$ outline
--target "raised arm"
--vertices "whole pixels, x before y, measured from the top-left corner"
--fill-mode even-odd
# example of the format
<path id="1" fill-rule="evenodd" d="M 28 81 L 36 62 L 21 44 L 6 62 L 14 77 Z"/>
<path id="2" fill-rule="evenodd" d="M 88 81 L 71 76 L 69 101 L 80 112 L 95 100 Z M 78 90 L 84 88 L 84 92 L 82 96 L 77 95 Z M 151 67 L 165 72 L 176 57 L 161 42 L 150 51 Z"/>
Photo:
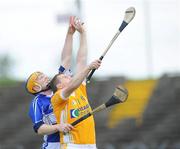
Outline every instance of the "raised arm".
<path id="1" fill-rule="evenodd" d="M 72 26 L 73 17 L 70 17 L 69 25 L 65 40 L 64 46 L 61 54 L 61 64 L 65 69 L 69 69 L 71 64 L 72 51 L 73 39 L 73 35 L 75 31 L 75 29 L 73 25 Z"/>
<path id="2" fill-rule="evenodd" d="M 87 64 L 87 51 L 88 53 L 87 43 L 86 32 L 85 28 L 84 23 L 80 21 L 80 19 L 76 17 L 74 20 L 74 24 L 73 25 L 75 28 L 80 34 L 80 43 L 77 55 L 76 62 L 77 63 L 76 68 L 77 72 L 81 71 Z"/>
<path id="3" fill-rule="evenodd" d="M 87 43 L 86 32 L 84 29 L 80 34 L 80 45 L 77 55 L 77 72 L 81 70 L 86 66 L 87 62 L 87 51 L 88 53 Z"/>
<path id="4" fill-rule="evenodd" d="M 70 96 L 73 91 L 79 87 L 89 72 L 93 69 L 98 69 L 100 67 L 101 63 L 101 61 L 100 60 L 96 60 L 94 61 L 89 65 L 83 68 L 81 71 L 77 72 L 77 74 L 75 74 L 75 75 L 65 88 L 62 89 L 62 93 L 64 99 L 65 97 L 65 99 Z"/>

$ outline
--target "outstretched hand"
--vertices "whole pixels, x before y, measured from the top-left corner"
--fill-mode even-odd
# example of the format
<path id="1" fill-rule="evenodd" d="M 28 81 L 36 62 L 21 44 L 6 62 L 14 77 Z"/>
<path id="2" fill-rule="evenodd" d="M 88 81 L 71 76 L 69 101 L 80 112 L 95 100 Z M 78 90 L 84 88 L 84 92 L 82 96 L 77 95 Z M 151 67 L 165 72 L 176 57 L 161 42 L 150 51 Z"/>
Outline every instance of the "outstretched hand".
<path id="1" fill-rule="evenodd" d="M 84 23 L 82 22 L 81 21 L 78 17 L 74 16 L 72 16 L 70 20 L 70 25 L 71 23 L 70 27 L 71 26 L 80 33 L 83 33 L 85 30 Z"/>
<path id="2" fill-rule="evenodd" d="M 94 60 L 94 61 L 90 63 L 89 68 L 90 70 L 97 69 L 99 68 L 101 64 L 101 60 L 97 59 L 99 60 Z"/>

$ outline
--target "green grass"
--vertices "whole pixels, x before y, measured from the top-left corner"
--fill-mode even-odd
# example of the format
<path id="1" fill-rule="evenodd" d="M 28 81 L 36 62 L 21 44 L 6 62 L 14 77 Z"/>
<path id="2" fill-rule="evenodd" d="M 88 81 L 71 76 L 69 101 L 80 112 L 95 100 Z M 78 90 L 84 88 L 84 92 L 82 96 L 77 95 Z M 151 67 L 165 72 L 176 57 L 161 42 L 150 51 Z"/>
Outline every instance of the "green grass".
<path id="1" fill-rule="evenodd" d="M 13 86 L 19 83 L 19 81 L 7 78 L 0 78 L 0 87 L 9 86 Z"/>

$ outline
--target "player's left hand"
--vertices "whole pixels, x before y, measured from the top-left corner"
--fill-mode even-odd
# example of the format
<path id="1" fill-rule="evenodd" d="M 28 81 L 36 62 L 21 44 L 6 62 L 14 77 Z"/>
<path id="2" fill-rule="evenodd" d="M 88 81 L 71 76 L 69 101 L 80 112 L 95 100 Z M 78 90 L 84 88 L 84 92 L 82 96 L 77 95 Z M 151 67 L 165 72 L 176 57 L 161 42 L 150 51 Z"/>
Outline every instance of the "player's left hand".
<path id="1" fill-rule="evenodd" d="M 81 34 L 81 33 L 85 32 L 85 29 L 83 21 L 82 23 L 81 21 L 78 17 L 74 16 L 71 23 L 74 28 Z"/>

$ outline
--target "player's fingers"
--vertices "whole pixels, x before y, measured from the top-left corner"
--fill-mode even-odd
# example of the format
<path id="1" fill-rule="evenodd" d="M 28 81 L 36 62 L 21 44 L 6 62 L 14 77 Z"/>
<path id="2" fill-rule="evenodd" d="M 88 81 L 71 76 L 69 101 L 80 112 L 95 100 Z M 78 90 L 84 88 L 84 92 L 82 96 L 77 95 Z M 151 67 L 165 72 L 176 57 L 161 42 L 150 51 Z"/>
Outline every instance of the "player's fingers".
<path id="1" fill-rule="evenodd" d="M 67 124 L 65 124 L 62 130 L 63 132 L 67 133 L 69 131 L 66 125 Z"/>
<path id="2" fill-rule="evenodd" d="M 96 60 L 94 64 L 97 66 L 100 66 L 101 65 L 101 61 L 100 60 Z"/>
<path id="3" fill-rule="evenodd" d="M 74 26 L 79 29 L 80 28 L 81 28 L 84 23 L 82 22 L 81 21 L 79 18 L 75 18 L 74 22 Z"/>
<path id="4" fill-rule="evenodd" d="M 98 59 L 97 62 L 101 64 L 102 61 Z"/>
<path id="5" fill-rule="evenodd" d="M 97 70 L 101 65 L 101 63 L 98 63 L 97 66 Z"/>
<path id="6" fill-rule="evenodd" d="M 98 64 L 94 64 L 93 68 L 94 66 L 94 70 L 95 69 L 99 68 L 99 65 Z"/>
<path id="7" fill-rule="evenodd" d="M 68 124 L 68 126 L 70 129 L 74 129 L 74 127 L 70 124 Z"/>
<path id="8" fill-rule="evenodd" d="M 75 16 L 71 16 L 70 19 L 70 27 L 75 28 L 77 28 L 78 18 Z"/>
<path id="9" fill-rule="evenodd" d="M 67 123 L 65 129 L 68 131 L 72 130 L 71 129 L 70 125 L 68 124 Z"/>
<path id="10" fill-rule="evenodd" d="M 66 125 L 66 130 L 69 131 L 71 130 L 71 128 L 67 126 Z"/>
<path id="11" fill-rule="evenodd" d="M 70 131 L 69 128 L 67 128 L 63 131 L 65 132 L 69 132 Z"/>
<path id="12" fill-rule="evenodd" d="M 75 17 L 74 22 L 75 25 L 77 26 L 79 24 L 80 20 L 79 18 Z"/>

